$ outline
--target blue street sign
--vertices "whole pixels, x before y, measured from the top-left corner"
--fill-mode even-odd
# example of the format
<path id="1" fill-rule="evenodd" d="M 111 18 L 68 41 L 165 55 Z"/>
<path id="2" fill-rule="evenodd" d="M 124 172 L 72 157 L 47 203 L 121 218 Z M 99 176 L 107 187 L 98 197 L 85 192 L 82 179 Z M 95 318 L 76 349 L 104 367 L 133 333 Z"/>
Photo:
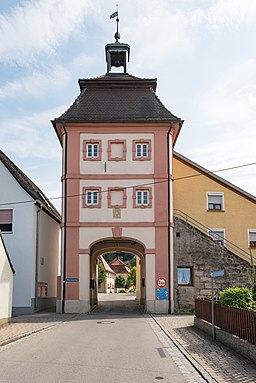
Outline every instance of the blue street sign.
<path id="1" fill-rule="evenodd" d="M 166 288 L 157 288 L 157 300 L 168 300 L 168 289 Z"/>
<path id="2" fill-rule="evenodd" d="M 77 282 L 80 280 L 77 278 L 66 278 L 66 282 Z"/>

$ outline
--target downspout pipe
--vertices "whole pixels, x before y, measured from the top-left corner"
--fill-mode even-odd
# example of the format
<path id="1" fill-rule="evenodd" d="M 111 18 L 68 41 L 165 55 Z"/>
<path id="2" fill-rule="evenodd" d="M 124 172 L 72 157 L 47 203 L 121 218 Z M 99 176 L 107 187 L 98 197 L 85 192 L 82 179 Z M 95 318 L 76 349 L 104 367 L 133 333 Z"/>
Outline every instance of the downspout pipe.
<path id="1" fill-rule="evenodd" d="M 63 122 L 62 127 L 64 131 L 64 156 L 63 163 L 64 189 L 63 212 L 63 216 L 64 220 L 63 225 L 64 225 L 63 230 L 63 248 L 62 252 L 63 270 L 62 277 L 63 275 L 62 282 L 62 313 L 65 313 L 65 309 L 66 287 L 66 254 L 67 232 L 67 155 L 68 139 L 67 132 L 65 126 L 65 122 L 64 124 Z"/>
<path id="2" fill-rule="evenodd" d="M 171 232 L 170 234 L 171 226 L 171 221 L 170 223 L 171 215 L 171 207 L 172 209 L 171 202 L 171 198 L 170 177 L 170 135 L 172 128 L 172 124 L 170 124 L 170 127 L 167 133 L 167 161 L 168 181 L 168 275 L 169 279 L 168 283 L 169 287 L 169 300 L 168 313 L 170 314 L 172 310 L 171 309 L 171 291 L 172 291 L 171 287 L 171 283 L 173 283 L 173 281 L 171 281 L 171 253 L 170 249 L 171 245 Z"/>

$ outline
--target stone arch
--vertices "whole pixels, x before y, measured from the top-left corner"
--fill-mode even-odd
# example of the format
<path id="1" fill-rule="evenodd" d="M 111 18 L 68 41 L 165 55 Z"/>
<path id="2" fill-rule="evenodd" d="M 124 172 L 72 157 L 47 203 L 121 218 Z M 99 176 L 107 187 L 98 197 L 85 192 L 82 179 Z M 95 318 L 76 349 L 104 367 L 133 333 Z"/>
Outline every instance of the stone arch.
<path id="1" fill-rule="evenodd" d="M 122 252 L 127 252 L 133 254 L 138 257 L 140 261 L 139 274 L 139 294 L 137 297 L 141 305 L 144 306 L 146 301 L 146 290 L 145 285 L 146 273 L 145 250 L 145 246 L 139 241 L 132 238 L 124 237 L 117 239 L 109 237 L 100 239 L 92 243 L 90 247 L 90 308 L 92 309 L 98 304 L 97 283 L 97 276 L 96 269 L 97 261 L 98 257 L 107 253 L 119 251 Z"/>

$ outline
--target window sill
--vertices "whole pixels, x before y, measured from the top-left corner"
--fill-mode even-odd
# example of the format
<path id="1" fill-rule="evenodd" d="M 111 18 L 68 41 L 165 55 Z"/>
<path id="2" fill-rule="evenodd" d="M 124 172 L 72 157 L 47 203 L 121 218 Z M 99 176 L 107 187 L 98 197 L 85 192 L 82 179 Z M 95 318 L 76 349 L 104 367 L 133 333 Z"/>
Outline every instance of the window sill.
<path id="1" fill-rule="evenodd" d="M 207 212 L 212 212 L 216 213 L 217 212 L 218 213 L 225 212 L 225 210 L 219 210 L 215 209 L 217 210 L 213 209 L 207 209 Z"/>

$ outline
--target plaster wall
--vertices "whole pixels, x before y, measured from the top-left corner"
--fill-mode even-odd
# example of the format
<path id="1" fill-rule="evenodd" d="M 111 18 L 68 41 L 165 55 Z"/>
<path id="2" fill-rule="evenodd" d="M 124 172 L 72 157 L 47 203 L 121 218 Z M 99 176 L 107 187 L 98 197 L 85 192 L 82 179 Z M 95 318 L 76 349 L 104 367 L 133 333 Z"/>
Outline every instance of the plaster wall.
<path id="1" fill-rule="evenodd" d="M 144 140 L 151 139 L 152 153 L 154 149 L 154 141 L 153 143 L 154 135 L 152 134 L 103 134 L 101 133 L 97 134 L 90 134 L 80 134 L 80 168 L 81 174 L 150 174 L 154 173 L 154 162 L 153 158 L 149 161 L 132 161 L 133 150 L 133 140 L 143 139 Z M 88 162 L 83 160 L 83 140 L 102 140 L 102 161 L 89 161 L 89 167 Z M 111 140 L 126 140 L 126 161 L 108 161 L 108 141 Z"/>
<path id="2" fill-rule="evenodd" d="M 114 223 L 123 222 L 154 222 L 155 216 L 154 209 L 153 207 L 137 208 L 133 208 L 133 185 L 144 185 L 149 183 L 149 179 L 131 180 L 98 180 L 96 175 L 95 177 L 97 179 L 91 180 L 80 180 L 80 195 L 83 191 L 83 187 L 101 187 L 102 193 L 101 208 L 92 208 L 82 207 L 82 197 L 80 200 L 80 222 L 96 222 L 100 224 L 100 222 L 116 222 Z M 126 208 L 120 208 L 120 218 L 113 218 L 113 208 L 108 208 L 108 191 L 107 193 L 109 187 L 122 187 L 126 188 L 127 199 L 126 202 Z M 152 188 L 152 201 L 154 206 L 154 187 L 150 185 Z"/>
<path id="3" fill-rule="evenodd" d="M 225 238 L 232 242 L 248 253 L 248 229 L 256 229 L 256 203 L 234 189 L 232 189 L 211 178 L 193 167 L 189 163 L 185 163 L 176 157 L 173 157 L 173 170 L 174 182 L 174 209 L 178 209 L 195 219 L 209 228 L 225 228 Z M 224 192 L 224 211 L 207 211 L 207 192 Z M 197 175 L 198 176 L 182 179 L 176 178 L 190 176 Z M 251 249 L 255 257 L 256 255 L 256 249 Z"/>
<path id="4" fill-rule="evenodd" d="M 25 307 L 29 310 L 31 306 L 31 299 L 35 298 L 35 260 L 34 256 L 35 252 L 35 227 L 34 214 L 35 210 L 34 201 L 23 189 L 9 172 L 4 165 L 0 161 L 0 177 L 1 181 L 0 196 L 0 203 L 2 204 L 17 201 L 29 201 L 25 204 L 1 205 L 1 209 L 13 209 L 13 227 L 11 233 L 2 233 L 6 246 L 16 272 L 14 279 L 13 292 L 13 307 Z"/>
<path id="5" fill-rule="evenodd" d="M 1 301 L 0 308 L 0 324 L 6 323 L 10 320 L 12 311 L 12 304 L 13 282 L 13 273 L 9 263 L 3 243 L 1 236 L 0 237 L 0 303 Z"/>

